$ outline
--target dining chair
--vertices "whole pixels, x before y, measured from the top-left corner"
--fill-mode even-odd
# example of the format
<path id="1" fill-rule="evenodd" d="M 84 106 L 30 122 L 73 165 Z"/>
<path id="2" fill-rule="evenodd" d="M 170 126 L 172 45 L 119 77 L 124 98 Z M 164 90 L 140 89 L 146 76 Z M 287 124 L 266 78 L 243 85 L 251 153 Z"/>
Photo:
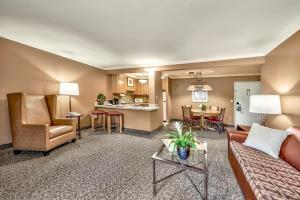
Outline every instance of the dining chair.
<path id="1" fill-rule="evenodd" d="M 217 118 L 210 118 L 206 119 L 206 124 L 211 127 L 213 128 L 213 126 L 217 126 L 217 128 L 219 132 L 220 135 L 223 131 L 224 133 L 224 121 L 223 123 L 224 119 L 225 113 L 226 108 L 221 108 L 220 112 Z"/>
<path id="2" fill-rule="evenodd" d="M 208 108 L 208 110 L 213 111 L 219 111 L 219 106 L 213 106 L 209 105 Z M 210 119 L 217 119 L 217 116 L 205 115 L 204 114 L 204 118 L 205 120 Z"/>
<path id="3" fill-rule="evenodd" d="M 183 122 L 185 124 L 190 124 L 192 126 L 199 124 L 200 122 L 201 117 L 199 116 L 193 116 L 191 111 L 192 107 L 191 105 L 184 105 L 182 106 Z"/>

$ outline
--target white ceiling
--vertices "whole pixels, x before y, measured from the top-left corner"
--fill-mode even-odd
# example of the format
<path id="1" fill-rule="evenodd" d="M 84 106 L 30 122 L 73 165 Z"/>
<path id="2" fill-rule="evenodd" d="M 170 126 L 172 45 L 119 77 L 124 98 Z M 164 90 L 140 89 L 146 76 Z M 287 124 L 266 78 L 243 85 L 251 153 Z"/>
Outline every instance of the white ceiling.
<path id="1" fill-rule="evenodd" d="M 88 0 L 53 0 L 49 1 L 33 0 L 0 0 L 0 36 L 93 66 L 105 69 L 111 69 L 172 64 L 260 56 L 265 55 L 276 46 L 300 28 L 300 0 L 250 0 L 246 1 L 236 0 Z"/>

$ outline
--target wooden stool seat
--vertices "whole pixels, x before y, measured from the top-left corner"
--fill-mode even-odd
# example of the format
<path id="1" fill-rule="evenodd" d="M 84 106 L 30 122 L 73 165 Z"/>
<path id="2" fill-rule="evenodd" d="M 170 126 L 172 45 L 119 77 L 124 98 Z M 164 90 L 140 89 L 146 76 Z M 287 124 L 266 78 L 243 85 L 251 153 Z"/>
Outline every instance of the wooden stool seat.
<path id="1" fill-rule="evenodd" d="M 111 134 L 111 127 L 113 123 L 112 122 L 112 118 L 113 116 L 116 120 L 116 123 L 115 123 L 118 127 L 119 133 L 122 133 L 123 125 L 123 113 L 116 111 L 111 111 L 106 113 L 107 119 L 107 126 L 109 134 Z"/>
<path id="2" fill-rule="evenodd" d="M 91 114 L 96 115 L 98 114 L 99 115 L 108 113 L 106 111 L 100 110 L 95 110 L 91 112 Z"/>
<path id="3" fill-rule="evenodd" d="M 110 111 L 112 112 L 107 112 L 107 115 L 110 116 L 116 116 L 123 115 L 123 113 L 116 111 Z"/>
<path id="4" fill-rule="evenodd" d="M 105 130 L 106 124 L 106 113 L 108 113 L 102 110 L 95 110 L 91 112 L 92 124 L 92 130 L 94 133 L 98 125 L 102 126 L 103 130 Z M 102 124 L 100 121 L 100 116 L 102 119 Z M 96 116 L 96 120 L 95 122 L 95 118 Z"/>

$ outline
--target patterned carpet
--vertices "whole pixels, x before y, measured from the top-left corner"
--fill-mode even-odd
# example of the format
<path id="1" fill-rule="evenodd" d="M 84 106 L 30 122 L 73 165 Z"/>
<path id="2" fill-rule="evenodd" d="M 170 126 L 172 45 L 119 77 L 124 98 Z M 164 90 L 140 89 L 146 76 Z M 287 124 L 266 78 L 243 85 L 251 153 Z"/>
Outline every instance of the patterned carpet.
<path id="1" fill-rule="evenodd" d="M 83 133 L 83 138 L 75 143 L 70 143 L 51 151 L 49 156 L 43 157 L 41 153 L 33 152 L 23 152 L 19 155 L 14 155 L 12 149 L 0 150 L 0 199 L 6 200 L 15 199 L 91 199 L 141 200 L 156 199 L 172 200 L 187 199 L 192 200 L 201 198 L 187 178 L 183 174 L 179 174 L 163 182 L 158 184 L 158 194 L 154 198 L 152 194 L 152 164 L 151 157 L 157 150 L 161 144 L 160 140 L 164 135 L 164 131 L 157 132 L 149 135 L 141 136 L 135 133 L 116 134 L 108 135 L 100 132 L 92 133 L 88 130 Z M 209 177 L 208 199 L 232 199 L 237 200 L 243 198 L 227 159 L 227 149 L 226 134 L 219 135 L 218 133 L 210 131 L 211 132 L 197 132 L 198 136 L 205 139 L 208 143 Z M 177 170 L 175 167 L 161 163 L 157 163 L 157 170 L 158 177 L 165 176 Z M 203 177 L 193 172 L 188 172 L 190 176 L 202 191 L 203 187 Z"/>

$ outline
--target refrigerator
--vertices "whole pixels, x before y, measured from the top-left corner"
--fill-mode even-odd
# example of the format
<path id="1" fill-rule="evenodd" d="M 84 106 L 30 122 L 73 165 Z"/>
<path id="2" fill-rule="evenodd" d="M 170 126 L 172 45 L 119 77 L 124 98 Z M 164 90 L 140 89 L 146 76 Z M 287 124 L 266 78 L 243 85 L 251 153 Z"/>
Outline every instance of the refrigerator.
<path id="1" fill-rule="evenodd" d="M 162 96 L 162 100 L 163 114 L 163 122 L 166 123 L 167 121 L 167 92 L 164 91 Z"/>

